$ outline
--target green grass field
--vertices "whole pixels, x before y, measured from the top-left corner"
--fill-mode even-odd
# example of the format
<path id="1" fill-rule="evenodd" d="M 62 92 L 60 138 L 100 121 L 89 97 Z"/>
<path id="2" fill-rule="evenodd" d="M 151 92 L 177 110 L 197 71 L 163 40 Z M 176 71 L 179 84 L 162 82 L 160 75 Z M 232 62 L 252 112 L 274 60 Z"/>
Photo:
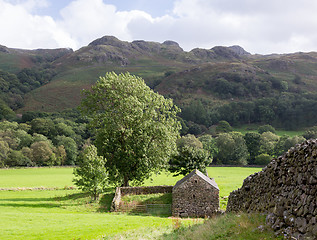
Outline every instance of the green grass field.
<path id="1" fill-rule="evenodd" d="M 0 191 L 0 226 L 1 232 L 0 239 L 99 239 L 125 233 L 133 231 L 144 232 L 142 229 L 164 229 L 158 234 L 162 234 L 173 230 L 173 219 L 163 217 L 109 213 L 109 207 L 114 194 L 114 189 L 110 188 L 101 198 L 99 202 L 92 202 L 89 196 L 77 190 L 64 190 L 63 188 L 72 186 L 72 168 L 33 168 L 29 169 L 0 169 L 0 188 L 11 188 L 44 187 L 51 188 L 55 187 L 59 190 L 12 190 Z M 244 178 L 253 173 L 262 170 L 259 168 L 244 168 L 212 167 L 207 169 L 210 177 L 214 177 L 220 189 L 220 194 L 222 206 L 226 206 L 224 198 L 233 190 L 241 186 Z M 173 185 L 182 177 L 173 177 L 170 175 L 162 174 L 157 176 L 153 176 L 153 180 L 145 183 L 147 185 Z M 194 220 L 186 220 L 190 223 L 195 223 Z"/>
<path id="2" fill-rule="evenodd" d="M 305 130 L 296 130 L 292 131 L 284 130 L 276 130 L 276 135 L 280 136 L 287 135 L 291 137 L 298 136 L 302 136 L 304 134 Z M 233 127 L 233 130 L 241 133 L 244 134 L 248 132 L 257 132 L 258 125 L 245 125 L 243 126 L 237 127 Z"/>

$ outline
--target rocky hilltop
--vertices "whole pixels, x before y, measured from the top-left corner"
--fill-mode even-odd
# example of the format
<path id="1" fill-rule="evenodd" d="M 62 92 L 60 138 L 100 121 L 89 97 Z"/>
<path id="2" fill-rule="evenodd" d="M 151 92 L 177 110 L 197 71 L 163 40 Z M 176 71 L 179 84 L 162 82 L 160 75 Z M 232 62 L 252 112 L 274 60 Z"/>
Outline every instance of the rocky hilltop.
<path id="1" fill-rule="evenodd" d="M 127 72 L 142 77 L 151 88 L 169 98 L 173 98 L 176 104 L 183 109 L 193 106 L 199 101 L 204 105 L 202 112 L 206 113 L 201 119 L 189 117 L 185 120 L 208 127 L 223 118 L 231 124 L 240 123 L 262 123 L 269 120 L 280 127 L 288 124 L 288 128 L 312 126 L 317 118 L 317 98 L 313 97 L 317 89 L 317 53 L 298 53 L 279 55 L 252 55 L 239 46 L 233 46 L 229 47 L 217 46 L 207 49 L 196 48 L 185 52 L 177 42 L 167 40 L 161 43 L 157 42 L 138 40 L 130 42 L 120 40 L 113 36 L 104 36 L 75 51 L 68 49 L 46 49 L 28 50 L 8 48 L 0 45 L 0 70 L 20 77 L 19 92 L 13 85 L 2 95 L 2 99 L 11 107 L 20 113 L 27 111 L 57 111 L 78 106 L 81 99 L 80 91 L 90 87 L 99 77 L 110 71 Z M 293 117 L 285 122 L 282 111 L 289 111 L 288 115 Z M 27 72 L 28 76 L 24 76 L 20 71 Z M 218 111 L 223 105 L 224 109 Z"/>
<path id="2" fill-rule="evenodd" d="M 243 55 L 247 55 L 247 52 L 243 48 L 238 46 L 226 47 L 216 47 L 209 50 L 203 49 L 195 49 L 189 52 L 184 51 L 179 45 L 178 43 L 170 40 L 164 41 L 163 43 L 143 41 L 144 40 L 138 40 L 131 42 L 121 41 L 115 37 L 111 36 L 105 36 L 91 42 L 88 46 L 80 49 L 76 55 L 79 60 L 89 62 L 96 61 L 100 63 L 105 63 L 110 61 L 125 66 L 131 63 L 132 60 L 145 56 L 159 57 L 195 64 L 222 59 L 224 58 L 229 59 L 238 59 Z"/>

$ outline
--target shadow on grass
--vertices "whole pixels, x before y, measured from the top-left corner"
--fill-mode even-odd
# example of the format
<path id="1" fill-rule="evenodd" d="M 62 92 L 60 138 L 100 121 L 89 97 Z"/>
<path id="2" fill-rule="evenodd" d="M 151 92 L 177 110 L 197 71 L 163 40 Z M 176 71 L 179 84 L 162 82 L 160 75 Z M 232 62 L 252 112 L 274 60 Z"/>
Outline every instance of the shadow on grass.
<path id="1" fill-rule="evenodd" d="M 47 197 L 47 198 L 42 197 L 36 198 L 37 197 L 28 198 L 10 198 L 0 199 L 0 207 L 13 207 L 20 208 L 24 207 L 31 208 L 65 208 L 69 207 L 78 206 L 84 207 L 89 205 L 96 209 L 97 212 L 106 212 L 110 211 L 111 203 L 114 196 L 114 189 L 109 187 L 104 194 L 102 194 L 100 199 L 98 202 L 92 201 L 90 194 L 85 192 L 79 192 L 62 196 Z"/>
<path id="2" fill-rule="evenodd" d="M 15 207 L 20 208 L 18 207 L 39 208 L 59 208 L 72 205 L 78 205 L 78 203 L 76 202 L 72 202 L 72 200 L 85 199 L 85 198 L 90 195 L 86 193 L 76 193 L 72 194 L 67 194 L 66 196 L 60 197 L 38 198 L 12 198 L 0 199 L 0 202 L 4 202 L 0 204 L 0 208 L 1 206 L 6 207 Z M 67 202 L 70 201 L 70 203 Z"/>
<path id="3" fill-rule="evenodd" d="M 60 204 L 50 203 L 2 203 L 4 204 L 0 204 L 0 207 L 13 207 L 20 208 L 18 207 L 39 208 L 57 208 L 62 206 Z"/>
<path id="4" fill-rule="evenodd" d="M 98 212 L 109 212 L 110 210 L 111 204 L 115 194 L 113 193 L 115 192 L 111 192 L 103 194 L 101 198 L 100 199 L 99 203 L 100 207 L 99 206 Z"/>
<path id="5" fill-rule="evenodd" d="M 68 194 L 64 196 L 60 197 L 39 198 L 10 198 L 0 199 L 0 202 L 38 202 L 63 201 L 80 199 L 81 198 L 85 198 L 90 195 L 87 193 L 75 193 L 73 194 Z"/>
<path id="6" fill-rule="evenodd" d="M 62 201 L 75 200 L 85 198 L 91 195 L 88 194 L 90 193 L 86 193 L 82 192 L 80 193 L 68 194 L 64 196 L 62 196 L 51 198 L 52 201 Z"/>

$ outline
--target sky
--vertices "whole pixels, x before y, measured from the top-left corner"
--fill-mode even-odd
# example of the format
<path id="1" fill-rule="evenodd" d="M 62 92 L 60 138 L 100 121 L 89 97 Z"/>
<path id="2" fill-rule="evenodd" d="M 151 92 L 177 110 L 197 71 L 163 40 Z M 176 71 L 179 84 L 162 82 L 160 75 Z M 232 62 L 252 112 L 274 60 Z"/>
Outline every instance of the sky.
<path id="1" fill-rule="evenodd" d="M 105 35 L 110 35 L 124 41 L 144 40 L 148 41 L 161 42 L 168 40 L 176 41 L 186 52 L 196 48 L 202 48 L 209 49 L 215 46 L 226 46 L 239 45 L 249 52 L 256 54 L 287 53 L 317 51 L 317 1 L 311 0 L 175 0 L 0 0 L 0 44 L 12 48 L 34 49 L 43 48 L 71 48 L 76 50 Z"/>

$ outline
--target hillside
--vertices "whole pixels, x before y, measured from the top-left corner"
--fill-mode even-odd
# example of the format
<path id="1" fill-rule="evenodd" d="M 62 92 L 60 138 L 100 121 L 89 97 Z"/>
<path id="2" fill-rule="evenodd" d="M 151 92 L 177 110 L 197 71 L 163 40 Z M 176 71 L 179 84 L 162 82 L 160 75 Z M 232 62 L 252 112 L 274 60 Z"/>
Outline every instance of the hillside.
<path id="1" fill-rule="evenodd" d="M 294 109 L 309 105 L 309 112 L 317 112 L 312 107 L 317 97 L 315 97 L 317 76 L 317 53 L 298 53 L 279 55 L 252 55 L 239 46 L 225 47 L 218 46 L 210 49 L 194 49 L 188 52 L 184 51 L 176 42 L 166 41 L 162 43 L 141 41 L 126 42 L 110 36 L 105 36 L 96 40 L 76 51 L 69 49 L 46 49 L 31 50 L 11 49 L 0 45 L 0 70 L 18 76 L 18 91 L 12 90 L 14 86 L 9 87 L 8 94 L 2 92 L 2 98 L 5 102 L 8 96 L 18 99 L 14 94 L 19 94 L 19 104 L 6 103 L 19 114 L 28 111 L 59 111 L 64 109 L 76 107 L 81 99 L 80 90 L 89 88 L 99 77 L 110 71 L 121 72 L 128 71 L 143 78 L 150 87 L 164 95 L 173 98 L 179 106 L 183 108 L 183 118 L 188 121 L 208 127 L 221 119 L 225 119 L 234 124 L 249 122 L 266 122 L 281 125 L 281 118 L 288 109 L 282 109 L 277 103 L 282 103 L 282 96 Z M 196 104 L 202 104 L 202 109 L 205 120 L 190 119 L 184 115 Z M 25 78 L 21 78 L 21 71 L 26 68 L 38 73 L 38 79 L 34 78 L 38 83 L 28 83 L 28 89 L 22 87 L 27 84 Z M 297 119 L 302 126 L 317 124 L 310 119 L 315 115 L 304 116 L 305 120 Z M 233 108 L 237 111 L 237 106 L 239 110 L 235 116 L 226 116 L 226 112 Z M 286 114 L 296 115 L 296 112 Z M 294 122 L 288 128 L 293 128 Z"/>

